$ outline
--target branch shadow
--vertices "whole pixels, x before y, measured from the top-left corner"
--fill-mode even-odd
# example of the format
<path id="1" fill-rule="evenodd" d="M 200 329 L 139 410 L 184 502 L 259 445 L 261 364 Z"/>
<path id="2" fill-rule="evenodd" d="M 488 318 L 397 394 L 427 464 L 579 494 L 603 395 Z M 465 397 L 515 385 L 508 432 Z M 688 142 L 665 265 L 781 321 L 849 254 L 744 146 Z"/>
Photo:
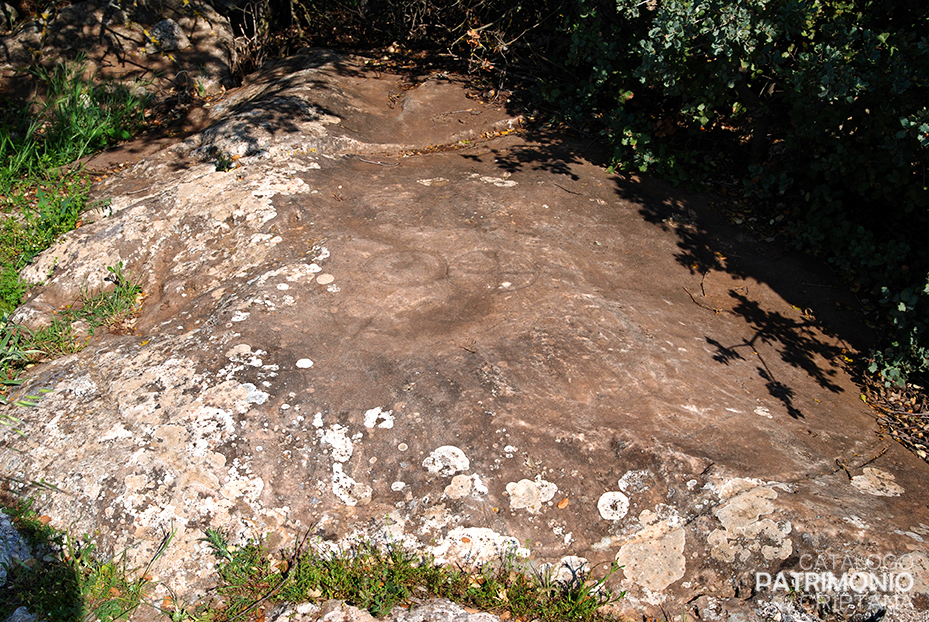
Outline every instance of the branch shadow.
<path id="1" fill-rule="evenodd" d="M 800 419 L 805 417 L 796 404 L 797 388 L 789 386 L 759 350 L 761 344 L 767 345 L 776 352 L 781 363 L 804 372 L 817 385 L 833 393 L 842 393 L 836 366 L 824 362 L 840 358 L 848 350 L 866 350 L 874 340 L 860 316 L 843 310 L 857 303 L 828 269 L 809 258 L 795 255 L 786 247 L 760 241 L 729 223 L 708 205 L 705 197 L 686 194 L 650 180 L 616 179 L 617 195 L 637 203 L 643 220 L 678 238 L 674 261 L 694 275 L 718 271 L 737 279 L 750 279 L 766 285 L 797 309 L 816 309 L 816 318 L 801 311 L 796 318 L 764 307 L 761 301 L 750 298 L 747 288 L 730 289 L 728 295 L 734 304 L 725 311 L 743 320 L 751 332 L 751 337 L 726 344 L 706 335 L 715 362 L 725 366 L 754 357 L 758 362 L 755 371 L 771 397 L 782 403 L 791 418 Z"/>
<path id="2" fill-rule="evenodd" d="M 751 331 L 749 339 L 740 337 L 730 344 L 718 337 L 704 336 L 715 363 L 728 366 L 740 361 L 757 360 L 755 371 L 770 396 L 781 403 L 791 418 L 800 419 L 805 416 L 797 404 L 797 388 L 790 385 L 768 354 L 759 353 L 758 347 L 763 344 L 776 351 L 778 363 L 800 370 L 819 386 L 834 394 L 844 391 L 838 380 L 838 369 L 831 361 L 839 358 L 848 350 L 866 351 L 875 340 L 860 314 L 847 311 L 858 303 L 828 269 L 811 258 L 797 255 L 783 245 L 759 241 L 742 229 L 731 224 L 711 206 L 709 197 L 695 193 L 687 193 L 646 176 L 615 175 L 614 179 L 616 196 L 632 204 L 641 219 L 676 238 L 674 261 L 693 276 L 705 275 L 714 270 L 735 278 L 763 283 L 795 308 L 816 310 L 816 318 L 802 310 L 796 318 L 763 306 L 763 301 L 749 298 L 747 286 L 729 290 L 732 306 L 725 311 L 741 319 Z M 558 134 L 531 130 L 525 133 L 527 144 L 504 153 L 494 152 L 496 166 L 510 174 L 523 170 L 546 171 L 561 177 L 567 183 L 559 187 L 574 194 L 585 195 L 584 187 L 574 169 L 575 164 L 583 162 L 605 167 L 609 166 L 610 152 L 603 144 L 585 143 L 585 138 L 569 138 Z"/>

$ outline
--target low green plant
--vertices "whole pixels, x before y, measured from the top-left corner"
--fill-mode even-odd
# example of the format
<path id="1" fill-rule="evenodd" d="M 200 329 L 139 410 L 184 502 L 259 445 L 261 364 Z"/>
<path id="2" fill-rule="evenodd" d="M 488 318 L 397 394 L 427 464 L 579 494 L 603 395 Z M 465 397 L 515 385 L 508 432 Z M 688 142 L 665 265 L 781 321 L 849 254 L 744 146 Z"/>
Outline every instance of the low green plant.
<path id="1" fill-rule="evenodd" d="M 8 314 L 4 312 L 0 321 L 0 378 L 5 386 L 15 386 L 17 372 L 39 356 L 52 356 L 71 353 L 79 351 L 101 326 L 110 326 L 124 320 L 134 313 L 139 303 L 141 288 L 131 273 L 120 263 L 107 267 L 108 275 L 105 279 L 115 285 L 110 289 L 97 292 L 83 291 L 80 301 L 56 312 L 52 322 L 47 326 L 34 331 L 30 331 L 10 321 Z M 38 396 L 19 400 L 20 405 L 32 406 Z"/>
<path id="2" fill-rule="evenodd" d="M 33 558 L 13 561 L 7 571 L 7 581 L 0 593 L 0 618 L 5 618 L 22 605 L 41 619 L 69 622 L 79 622 L 90 619 L 106 622 L 128 619 L 129 615 L 139 607 L 149 586 L 148 570 L 154 560 L 164 552 L 174 534 L 166 534 L 156 554 L 145 568 L 137 569 L 129 567 L 125 554 L 107 558 L 99 555 L 93 540 L 87 536 L 75 540 L 67 532 L 51 527 L 47 518 L 38 515 L 31 500 L 22 500 L 4 509 L 29 546 Z"/>
<path id="3" fill-rule="evenodd" d="M 13 311 L 29 287 L 19 277 L 21 270 L 61 235 L 75 228 L 80 223 L 80 215 L 88 206 L 89 181 L 79 170 L 67 171 L 65 166 L 91 153 L 132 137 L 142 126 L 146 99 L 129 86 L 109 83 L 96 85 L 85 76 L 86 65 L 79 62 L 60 64 L 51 69 L 37 67 L 30 70 L 44 93 L 44 103 L 26 103 L 0 98 L 0 311 Z"/>
<path id="4" fill-rule="evenodd" d="M 234 157 L 220 150 L 216 150 L 215 155 L 216 162 L 215 163 L 215 168 L 217 172 L 227 172 L 238 167 L 236 160 Z"/>
<path id="5" fill-rule="evenodd" d="M 0 265 L 0 311 L 12 311 L 20 302 L 28 287 L 20 278 L 20 272 L 40 253 L 53 244 L 58 237 L 75 228 L 80 219 L 80 214 L 87 206 L 88 185 L 86 180 L 73 176 L 66 176 L 28 187 L 19 186 L 0 199 Z"/>
<path id="6" fill-rule="evenodd" d="M 368 610 L 375 616 L 385 616 L 396 606 L 431 597 L 445 598 L 462 604 L 530 619 L 588 621 L 598 619 L 598 608 L 622 598 L 623 592 L 614 596 L 604 583 L 619 568 L 614 564 L 605 577 L 595 581 L 578 572 L 567 582 L 555 580 L 551 572 L 531 572 L 514 554 L 506 555 L 496 563 L 484 565 L 475 571 L 439 564 L 429 556 L 409 551 L 396 544 L 380 546 L 365 542 L 334 553 L 302 544 L 279 559 L 270 556 L 259 542 L 251 542 L 239 547 L 230 546 L 221 532 L 209 529 L 204 539 L 212 548 L 217 560 L 217 571 L 220 581 L 217 591 L 222 600 L 201 612 L 201 619 L 216 622 L 241 618 L 263 606 L 275 602 L 297 602 L 338 599 Z"/>
<path id="7" fill-rule="evenodd" d="M 79 351 L 101 326 L 111 326 L 129 317 L 137 307 L 142 289 L 130 271 L 125 270 L 120 261 L 117 265 L 106 267 L 110 275 L 105 279 L 116 285 L 112 289 L 93 293 L 84 291 L 79 302 L 57 311 L 51 324 L 34 332 L 31 343 L 47 355 L 67 354 Z"/>
<path id="8" fill-rule="evenodd" d="M 167 597 L 157 604 L 144 600 L 150 584 L 150 568 L 169 546 L 175 532 L 166 531 L 156 552 L 143 568 L 130 567 L 125 554 L 101 558 L 92 537 L 76 538 L 50 525 L 48 517 L 38 516 L 31 499 L 22 499 L 4 509 L 27 542 L 33 558 L 11 562 L 6 586 L 0 592 L 0 618 L 21 606 L 45 619 L 72 622 L 94 619 L 108 622 L 127 618 L 142 604 L 152 607 L 174 622 L 217 622 L 260 618 L 264 609 L 280 602 L 301 602 L 337 599 L 368 610 L 378 618 L 387 615 L 396 606 L 409 605 L 424 598 L 445 598 L 458 603 L 524 619 L 587 622 L 604 619 L 599 609 L 624 597 L 624 593 L 612 594 L 605 582 L 620 568 L 614 563 L 604 577 L 593 581 L 585 571 L 573 570 L 570 580 L 557 580 L 551 568 L 533 571 L 513 553 L 473 570 L 436 563 L 432 557 L 409 551 L 398 545 L 376 546 L 368 541 L 333 553 L 321 546 L 307 546 L 306 538 L 287 554 L 271 555 L 258 540 L 239 546 L 231 545 L 221 530 L 207 529 L 203 540 L 209 544 L 217 560 L 218 598 L 188 606 Z"/>
<path id="9" fill-rule="evenodd" d="M 16 365 L 26 363 L 34 356 L 42 352 L 38 350 L 30 349 L 28 345 L 32 337 L 32 333 L 26 329 L 13 323 L 6 312 L 1 312 L 0 317 L 0 369 L 7 369 Z M 12 382 L 12 378 L 1 378 L 5 382 Z"/>
<path id="10" fill-rule="evenodd" d="M 130 139 L 143 123 L 146 99 L 130 86 L 113 83 L 96 85 L 86 75 L 87 65 L 80 60 L 59 64 L 50 69 L 37 66 L 29 71 L 46 94 L 41 105 L 25 105 L 10 101 L 3 102 L 4 112 L 0 135 L 0 188 L 22 178 L 47 177 L 57 168 L 123 140 Z"/>

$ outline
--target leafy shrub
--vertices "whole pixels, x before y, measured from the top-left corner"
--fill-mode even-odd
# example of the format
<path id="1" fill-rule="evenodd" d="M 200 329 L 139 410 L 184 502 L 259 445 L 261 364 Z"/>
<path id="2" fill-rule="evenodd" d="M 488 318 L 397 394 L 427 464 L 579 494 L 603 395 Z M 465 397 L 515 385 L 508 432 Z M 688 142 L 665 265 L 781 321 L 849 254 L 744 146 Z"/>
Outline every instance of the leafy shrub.
<path id="1" fill-rule="evenodd" d="M 723 150 L 735 155 L 729 161 L 746 163 L 735 171 L 750 195 L 788 200 L 801 207 L 794 228 L 799 245 L 822 256 L 879 307 L 885 335 L 870 367 L 889 383 L 902 384 L 910 376 L 929 373 L 929 221 L 927 177 L 929 146 L 929 38 L 925 34 L 929 10 L 916 2 L 880 3 L 833 0 L 670 0 L 659 2 L 581 0 L 563 19 L 565 72 L 546 81 L 539 90 L 567 118 L 590 125 L 592 119 L 612 141 L 616 168 L 658 171 L 674 180 L 691 180 L 717 171 L 713 153 Z"/>

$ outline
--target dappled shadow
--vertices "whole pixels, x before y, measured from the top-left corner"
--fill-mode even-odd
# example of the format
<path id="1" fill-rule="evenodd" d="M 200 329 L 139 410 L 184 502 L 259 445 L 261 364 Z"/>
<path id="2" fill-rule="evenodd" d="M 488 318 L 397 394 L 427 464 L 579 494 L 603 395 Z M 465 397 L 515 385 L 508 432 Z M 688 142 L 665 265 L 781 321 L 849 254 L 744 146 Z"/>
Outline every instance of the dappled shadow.
<path id="1" fill-rule="evenodd" d="M 758 349 L 759 344 L 768 344 L 777 351 L 782 361 L 793 367 L 802 369 L 822 387 L 836 393 L 843 391 L 833 380 L 837 372 L 833 369 L 824 370 L 814 359 L 818 356 L 829 359 L 840 355 L 841 349 L 822 343 L 812 331 L 812 325 L 808 322 L 799 322 L 776 313 L 764 311 L 757 303 L 733 292 L 732 296 L 741 300 L 734 312 L 742 316 L 755 331 L 752 337 L 727 346 L 712 338 L 706 337 L 706 343 L 714 348 L 713 360 L 726 366 L 735 361 L 745 361 L 749 355 L 757 359 L 760 365 L 756 367 L 756 373 L 764 382 L 769 395 L 782 403 L 790 416 L 795 419 L 803 418 L 803 414 L 794 403 L 795 391 L 776 377 L 775 373 Z"/>
<path id="2" fill-rule="evenodd" d="M 547 172 L 572 182 L 577 182 L 581 179 L 572 169 L 572 165 L 586 162 L 606 167 L 608 159 L 602 149 L 593 139 L 578 139 L 546 129 L 529 127 L 523 130 L 522 136 L 526 139 L 526 143 L 504 149 L 489 148 L 489 152 L 493 155 L 495 165 L 503 171 L 512 174 L 527 170 Z M 463 158 L 478 161 L 486 160 L 486 156 L 462 154 Z M 573 190 L 559 185 L 557 179 L 553 184 L 572 194 L 579 194 Z M 510 110 L 511 114 L 516 114 L 520 111 Z"/>
<path id="3" fill-rule="evenodd" d="M 346 77 L 361 77 L 364 73 L 346 61 L 346 57 L 330 50 L 308 49 L 288 58 L 270 62 L 251 86 L 249 95 L 238 99 L 220 98 L 210 102 L 211 110 L 199 107 L 181 92 L 176 93 L 173 104 L 188 108 L 186 115 L 174 122 L 157 127 L 127 143 L 87 159 L 90 169 L 104 169 L 136 156 L 147 156 L 194 133 L 201 133 L 200 148 L 191 155 L 202 161 L 215 161 L 219 164 L 224 158 L 259 154 L 271 135 L 296 134 L 302 131 L 301 124 L 316 121 L 326 115 L 336 116 L 334 112 L 311 101 L 291 94 L 295 88 L 308 92 L 319 93 L 334 89 L 322 79 L 309 79 L 302 72 L 328 65 L 335 74 Z M 164 164 L 170 172 L 186 169 L 191 163 L 184 158 L 177 158 Z M 224 143 L 234 144 L 241 152 L 229 153 L 223 152 Z M 158 113 L 166 118 L 171 116 L 170 102 Z"/>
<path id="4" fill-rule="evenodd" d="M 841 348 L 828 345 L 819 340 L 812 328 L 823 329 L 809 320 L 798 321 L 784 316 L 779 313 L 764 310 L 758 304 L 735 292 L 729 292 L 731 296 L 739 302 L 732 311 L 744 318 L 756 332 L 748 343 L 753 346 L 759 343 L 766 343 L 778 349 L 784 362 L 792 367 L 802 369 L 821 386 L 833 392 L 838 392 L 842 389 L 831 380 L 837 375 L 834 369 L 824 370 L 815 362 L 815 357 L 819 356 L 828 360 L 840 356 Z"/>
<path id="5" fill-rule="evenodd" d="M 509 149 L 505 151 L 494 149 L 489 149 L 495 159 L 496 165 L 505 172 L 512 174 L 527 168 L 537 171 L 544 171 L 561 176 L 565 176 L 576 182 L 580 178 L 572 172 L 568 162 L 558 158 L 553 158 L 550 151 L 544 147 L 524 146 L 519 148 Z M 479 156 L 463 155 L 465 159 L 482 160 Z"/>
<path id="6" fill-rule="evenodd" d="M 714 310 L 741 317 L 752 331 L 752 337 L 728 343 L 706 336 L 706 343 L 713 348 L 712 360 L 727 366 L 739 361 L 756 360 L 756 374 L 762 379 L 769 395 L 783 404 L 788 414 L 796 420 L 804 416 L 795 403 L 796 391 L 778 373 L 758 347 L 763 344 L 773 348 L 781 362 L 802 371 L 821 387 L 835 394 L 843 390 L 837 382 L 837 370 L 827 362 L 842 357 L 843 347 L 829 344 L 836 341 L 852 348 L 866 349 L 871 337 L 859 318 L 842 312 L 838 303 L 852 304 L 855 300 L 837 285 L 837 280 L 825 269 L 770 242 L 760 242 L 741 229 L 730 225 L 699 197 L 684 197 L 682 193 L 650 181 L 636 183 L 631 180 L 617 180 L 617 192 L 621 197 L 637 202 L 642 219 L 677 237 L 675 261 L 693 275 L 706 275 L 712 272 L 721 272 L 737 279 L 749 279 L 766 284 L 797 309 L 799 317 L 790 317 L 765 307 L 760 300 L 749 299 L 747 286 L 731 289 L 727 292 L 734 305 Z"/>
<path id="7" fill-rule="evenodd" d="M 740 318 L 751 331 L 748 339 L 740 335 L 731 341 L 718 336 L 704 336 L 716 363 L 727 366 L 751 361 L 769 396 L 782 404 L 791 418 L 798 419 L 805 417 L 797 403 L 798 389 L 785 376 L 783 365 L 800 370 L 819 386 L 835 394 L 843 391 L 833 362 L 843 356 L 845 348 L 866 350 L 874 339 L 858 314 L 848 311 L 857 302 L 827 269 L 806 258 L 795 256 L 779 241 L 760 242 L 745 230 L 730 224 L 707 203 L 707 197 L 683 192 L 646 177 L 614 177 L 617 196 L 632 203 L 642 219 L 676 238 L 673 260 L 694 277 L 705 279 L 709 273 L 724 273 L 735 279 L 763 283 L 799 312 L 794 316 L 777 312 L 774 299 L 750 298 L 748 286 L 729 289 L 730 302 L 707 310 Z M 531 143 L 499 152 L 492 149 L 497 167 L 512 174 L 523 170 L 547 171 L 566 180 L 560 188 L 582 196 L 588 193 L 574 171 L 580 160 L 606 166 L 609 153 L 601 144 L 581 154 L 585 140 L 529 131 L 525 135 Z"/>

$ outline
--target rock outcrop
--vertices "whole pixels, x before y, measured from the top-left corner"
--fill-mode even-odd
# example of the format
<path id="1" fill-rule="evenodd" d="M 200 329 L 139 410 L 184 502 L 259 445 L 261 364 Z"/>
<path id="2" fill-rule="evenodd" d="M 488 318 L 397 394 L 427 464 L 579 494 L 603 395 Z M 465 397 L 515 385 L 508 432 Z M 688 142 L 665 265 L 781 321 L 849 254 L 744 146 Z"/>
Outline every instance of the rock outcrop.
<path id="1" fill-rule="evenodd" d="M 270 534 L 272 546 L 286 546 L 308 529 L 331 548 L 355 539 L 398 542 L 459 563 L 480 563 L 507 553 L 538 563 L 581 565 L 601 576 L 615 559 L 623 566 L 610 585 L 628 592 L 620 611 L 747 620 L 787 593 L 777 581 L 794 573 L 908 572 L 912 582 L 877 593 L 896 620 L 925 620 L 929 601 L 929 465 L 883 437 L 840 361 L 853 355 L 857 328 L 822 292 L 829 280 L 814 268 L 738 235 L 704 206 L 606 172 L 563 136 L 516 132 L 521 121 L 495 105 L 469 98 L 452 76 L 432 75 L 413 80 L 367 71 L 359 60 L 318 50 L 285 61 L 212 108 L 209 129 L 126 169 L 99 190 L 112 199 L 106 216 L 69 234 L 25 272 L 38 286 L 16 317 L 35 326 L 86 288 L 103 288 L 107 267 L 121 261 L 141 282 L 147 298 L 131 330 L 96 337 L 84 351 L 36 366 L 22 390 L 51 389 L 38 406 L 23 413 L 27 439 L 1 429 L 0 469 L 22 481 L 45 479 L 63 492 L 40 491 L 42 510 L 77 531 L 98 531 L 109 546 L 147 562 L 165 530 L 177 530 L 173 545 L 152 570 L 176 594 L 192 598 L 209 585 L 213 561 L 201 537 L 211 525 L 242 539 Z"/>

